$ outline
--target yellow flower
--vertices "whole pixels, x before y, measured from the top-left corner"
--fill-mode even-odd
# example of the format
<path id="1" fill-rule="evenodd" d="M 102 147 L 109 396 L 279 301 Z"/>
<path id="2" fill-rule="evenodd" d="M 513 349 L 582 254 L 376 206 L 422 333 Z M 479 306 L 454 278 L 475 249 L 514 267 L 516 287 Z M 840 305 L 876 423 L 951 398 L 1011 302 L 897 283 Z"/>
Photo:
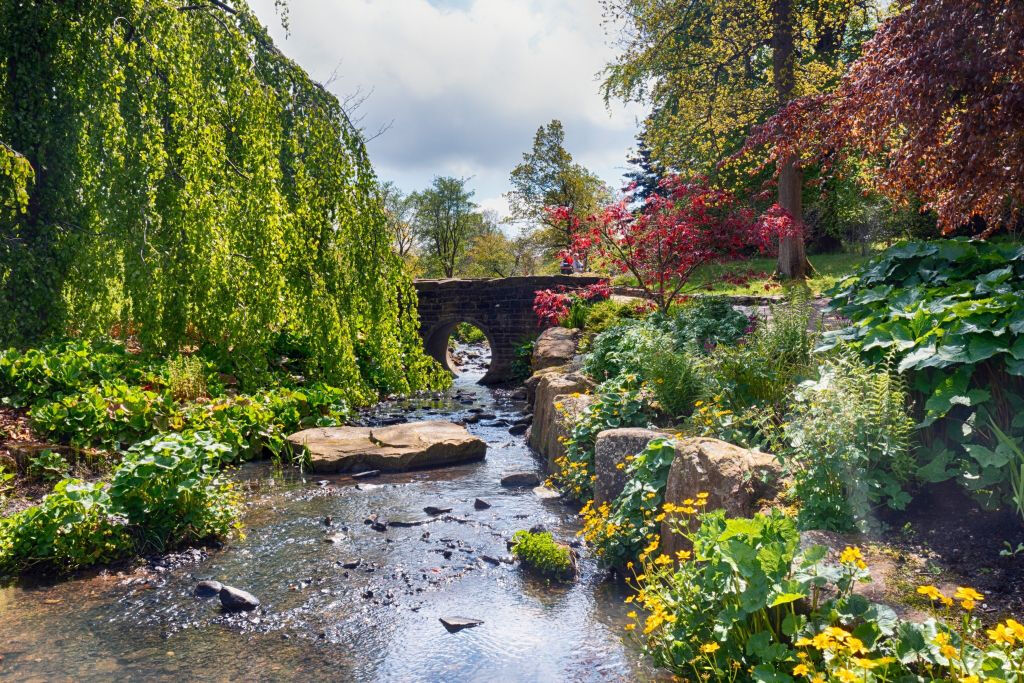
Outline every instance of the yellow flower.
<path id="1" fill-rule="evenodd" d="M 985 631 L 990 639 L 997 644 L 1013 645 L 1016 639 L 1016 635 L 1013 629 L 1003 624 L 999 624 L 993 629 Z"/>
<path id="2" fill-rule="evenodd" d="M 1006 624 L 1007 628 L 1013 631 L 1014 635 L 1019 640 L 1024 641 L 1024 625 L 1018 622 L 1013 619 L 1007 619 Z"/>
<path id="3" fill-rule="evenodd" d="M 636 619 L 637 617 L 637 612 L 635 611 L 631 611 L 627 613 L 627 617 L 631 619 Z"/>
<path id="4" fill-rule="evenodd" d="M 616 469 L 621 470 L 622 470 L 625 468 L 625 464 L 620 462 L 616 465 Z"/>
<path id="5" fill-rule="evenodd" d="M 980 683 L 980 678 L 976 675 L 972 675 L 968 676 L 959 678 L 959 683 Z"/>
<path id="6" fill-rule="evenodd" d="M 720 649 L 720 645 L 716 642 L 710 642 L 701 646 L 700 651 L 706 654 L 711 654 L 715 652 Z"/>
<path id="7" fill-rule="evenodd" d="M 864 561 L 861 551 L 858 547 L 847 546 L 840 555 L 840 562 L 843 564 L 855 565 L 860 569 L 865 569 L 868 567 Z"/>
<path id="8" fill-rule="evenodd" d="M 795 667 L 792 672 L 794 676 L 810 676 L 810 670 L 806 664 L 800 664 Z"/>
<path id="9" fill-rule="evenodd" d="M 805 637 L 801 637 L 796 641 L 795 646 L 798 647 L 805 647 L 813 645 L 813 641 L 810 639 Z"/>
<path id="10" fill-rule="evenodd" d="M 687 561 L 691 555 L 690 551 L 686 551 L 680 550 L 675 553 L 678 560 L 682 562 Z"/>
<path id="11" fill-rule="evenodd" d="M 636 628 L 636 624 L 632 623 L 631 623 L 624 625 L 624 629 L 628 631 L 632 631 Z"/>
<path id="12" fill-rule="evenodd" d="M 941 592 L 933 585 L 922 585 L 917 588 L 917 593 L 924 595 L 933 600 L 939 600 L 943 597 Z"/>
<path id="13" fill-rule="evenodd" d="M 668 565 L 673 563 L 671 559 L 668 555 L 662 554 L 655 560 L 655 564 L 662 565 Z"/>
<path id="14" fill-rule="evenodd" d="M 851 637 L 846 640 L 845 644 L 852 654 L 863 654 L 867 652 L 862 640 L 854 637 Z"/>
<path id="15" fill-rule="evenodd" d="M 840 668 L 835 671 L 835 678 L 843 683 L 854 683 L 859 680 L 860 680 L 856 674 L 849 670 L 844 668 Z"/>
<path id="16" fill-rule="evenodd" d="M 948 634 L 943 632 L 939 632 L 933 640 L 933 643 L 940 646 L 948 645 L 950 641 L 950 638 Z"/>
<path id="17" fill-rule="evenodd" d="M 961 600 L 967 599 L 972 600 L 979 601 L 984 599 L 984 596 L 972 588 L 966 587 L 957 587 L 956 591 L 954 595 L 954 599 Z"/>
<path id="18" fill-rule="evenodd" d="M 972 611 L 976 606 L 975 600 L 969 599 L 965 599 L 961 601 L 962 608 L 966 611 Z"/>
<path id="19" fill-rule="evenodd" d="M 941 655 L 952 661 L 959 659 L 959 654 L 956 648 L 950 645 L 943 645 L 939 650 Z"/>

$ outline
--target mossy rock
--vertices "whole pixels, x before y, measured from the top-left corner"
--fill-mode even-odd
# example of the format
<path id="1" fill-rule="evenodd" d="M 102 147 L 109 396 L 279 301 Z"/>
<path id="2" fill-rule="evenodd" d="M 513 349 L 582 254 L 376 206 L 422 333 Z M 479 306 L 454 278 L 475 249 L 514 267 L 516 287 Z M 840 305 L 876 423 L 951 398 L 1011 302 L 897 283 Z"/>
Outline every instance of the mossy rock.
<path id="1" fill-rule="evenodd" d="M 578 573 L 577 556 L 569 546 L 556 542 L 549 532 L 534 533 L 522 530 L 516 532 L 512 540 L 511 552 L 520 560 L 524 568 L 545 578 L 560 581 L 572 581 Z"/>

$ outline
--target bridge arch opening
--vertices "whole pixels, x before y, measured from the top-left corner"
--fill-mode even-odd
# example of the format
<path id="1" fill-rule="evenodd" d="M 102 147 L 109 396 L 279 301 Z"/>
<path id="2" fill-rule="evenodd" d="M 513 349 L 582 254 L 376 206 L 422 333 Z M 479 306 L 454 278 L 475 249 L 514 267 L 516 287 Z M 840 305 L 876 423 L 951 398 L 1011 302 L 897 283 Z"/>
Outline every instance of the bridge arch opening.
<path id="1" fill-rule="evenodd" d="M 464 375 L 470 377 L 480 374 L 480 379 L 486 376 L 490 369 L 494 344 L 492 336 L 480 322 L 472 320 L 450 320 L 435 326 L 427 335 L 425 341 L 425 350 L 448 371 L 457 376 Z"/>

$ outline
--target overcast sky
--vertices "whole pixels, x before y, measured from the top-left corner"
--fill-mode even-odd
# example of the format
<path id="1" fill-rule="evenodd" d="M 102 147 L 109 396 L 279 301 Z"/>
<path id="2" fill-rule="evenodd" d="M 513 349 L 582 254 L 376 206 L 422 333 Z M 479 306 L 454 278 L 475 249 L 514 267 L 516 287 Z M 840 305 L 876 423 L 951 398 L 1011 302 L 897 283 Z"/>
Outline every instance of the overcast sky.
<path id="1" fill-rule="evenodd" d="M 273 0 L 250 0 L 250 4 L 268 27 L 280 47 L 318 80 L 325 83 L 336 69 L 339 77 L 328 86 L 340 98 L 357 91 L 372 92 L 361 108 L 362 126 L 370 133 L 391 122 L 391 128 L 368 145 L 377 174 L 410 192 L 427 186 L 435 175 L 469 176 L 479 205 L 504 213 L 509 172 L 530 147 L 537 127 L 557 117 L 566 126 L 566 145 L 573 156 L 617 189 L 642 110 L 615 105 L 609 112 L 599 94 L 596 76 L 612 53 L 605 40 L 598 0 L 293 0 L 290 4 L 290 34 L 286 36 L 273 10 Z"/>

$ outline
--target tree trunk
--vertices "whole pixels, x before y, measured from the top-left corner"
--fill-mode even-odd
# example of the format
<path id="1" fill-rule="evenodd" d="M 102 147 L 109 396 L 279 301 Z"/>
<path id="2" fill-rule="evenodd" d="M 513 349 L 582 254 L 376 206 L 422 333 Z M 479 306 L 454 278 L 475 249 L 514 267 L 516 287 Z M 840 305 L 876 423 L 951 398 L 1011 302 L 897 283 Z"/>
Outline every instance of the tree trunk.
<path id="1" fill-rule="evenodd" d="M 806 258 L 803 235 L 802 198 L 803 175 L 796 155 L 783 160 L 778 181 L 778 204 L 789 213 L 800 229 L 794 236 L 780 237 L 777 270 L 779 276 L 784 279 L 804 279 L 810 267 Z M 795 53 L 793 0 L 774 0 L 772 7 L 773 17 L 773 78 L 780 109 L 791 100 L 795 89 Z"/>

